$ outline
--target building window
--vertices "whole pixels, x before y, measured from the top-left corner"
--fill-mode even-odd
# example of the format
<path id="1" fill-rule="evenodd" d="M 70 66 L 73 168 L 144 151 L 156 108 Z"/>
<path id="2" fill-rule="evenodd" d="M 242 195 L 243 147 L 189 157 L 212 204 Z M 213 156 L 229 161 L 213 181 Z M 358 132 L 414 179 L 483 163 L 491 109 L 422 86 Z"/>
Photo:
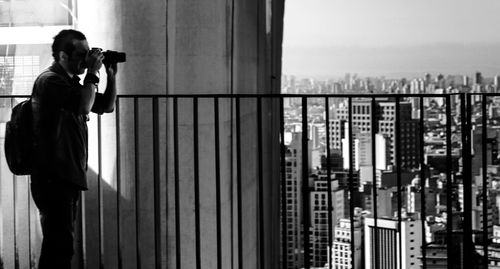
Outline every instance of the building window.
<path id="1" fill-rule="evenodd" d="M 40 65 L 39 56 L 10 56 L 0 56 L 0 84 L 1 94 L 29 94 L 33 85 L 34 80 L 40 71 Z"/>

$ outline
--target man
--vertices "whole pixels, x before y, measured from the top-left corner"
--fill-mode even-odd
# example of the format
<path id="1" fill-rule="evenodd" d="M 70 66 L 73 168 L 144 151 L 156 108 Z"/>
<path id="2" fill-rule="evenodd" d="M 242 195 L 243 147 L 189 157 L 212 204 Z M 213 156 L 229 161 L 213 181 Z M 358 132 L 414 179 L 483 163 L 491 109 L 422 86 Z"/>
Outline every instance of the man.
<path id="1" fill-rule="evenodd" d="M 32 104 L 34 121 L 35 143 L 35 161 L 34 170 L 31 176 L 32 196 L 40 212 L 43 237 L 41 252 L 38 269 L 53 268 L 71 268 L 71 260 L 74 253 L 73 246 L 74 223 L 76 215 L 80 192 L 87 189 L 86 175 L 87 165 L 88 139 L 87 122 L 89 111 L 99 114 L 113 112 L 116 98 L 115 76 L 117 69 L 116 64 L 106 66 L 107 80 L 107 85 L 104 93 L 96 93 L 99 80 L 99 71 L 103 64 L 104 56 L 100 50 L 89 50 L 89 46 L 85 36 L 81 32 L 74 30 L 63 30 L 55 36 L 52 46 L 52 54 L 55 61 L 50 67 L 39 75 L 34 84 L 32 95 Z M 87 70 L 83 83 L 79 83 L 79 75 L 83 74 Z"/>

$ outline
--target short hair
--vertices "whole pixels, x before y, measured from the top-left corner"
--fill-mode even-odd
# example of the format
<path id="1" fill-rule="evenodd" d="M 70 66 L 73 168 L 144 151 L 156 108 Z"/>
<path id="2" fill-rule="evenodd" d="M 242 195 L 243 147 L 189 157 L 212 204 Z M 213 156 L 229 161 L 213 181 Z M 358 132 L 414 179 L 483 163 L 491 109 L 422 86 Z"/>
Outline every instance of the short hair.
<path id="1" fill-rule="evenodd" d="M 52 45 L 52 54 L 56 62 L 59 61 L 59 52 L 62 51 L 69 55 L 75 50 L 75 47 L 72 40 L 86 40 L 85 35 L 79 31 L 71 29 L 61 30 L 54 38 L 54 41 Z"/>

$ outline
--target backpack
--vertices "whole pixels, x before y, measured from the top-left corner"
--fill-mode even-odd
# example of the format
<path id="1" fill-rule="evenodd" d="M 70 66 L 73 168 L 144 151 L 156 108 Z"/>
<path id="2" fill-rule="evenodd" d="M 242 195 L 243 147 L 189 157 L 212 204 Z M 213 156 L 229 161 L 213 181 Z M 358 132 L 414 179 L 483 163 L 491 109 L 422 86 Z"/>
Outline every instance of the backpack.
<path id="1" fill-rule="evenodd" d="M 31 174 L 34 160 L 34 142 L 33 119 L 31 103 L 31 98 L 21 102 L 13 107 L 10 121 L 6 122 L 5 137 L 5 154 L 8 166 L 12 173 L 16 175 L 27 175 Z"/>

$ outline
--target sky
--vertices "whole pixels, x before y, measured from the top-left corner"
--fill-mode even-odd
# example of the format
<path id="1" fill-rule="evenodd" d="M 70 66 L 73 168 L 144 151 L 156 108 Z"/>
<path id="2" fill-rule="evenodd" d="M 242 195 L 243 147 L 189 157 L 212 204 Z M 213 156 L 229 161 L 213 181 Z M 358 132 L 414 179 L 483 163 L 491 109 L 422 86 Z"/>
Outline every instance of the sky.
<path id="1" fill-rule="evenodd" d="M 460 74 L 472 73 L 479 71 L 486 75 L 500 74 L 500 1 L 495 0 L 317 0 L 287 0 L 285 10 L 283 65 L 283 74 L 322 77 L 339 77 L 347 73 L 355 73 L 366 76 L 416 76 L 427 73 Z"/>

